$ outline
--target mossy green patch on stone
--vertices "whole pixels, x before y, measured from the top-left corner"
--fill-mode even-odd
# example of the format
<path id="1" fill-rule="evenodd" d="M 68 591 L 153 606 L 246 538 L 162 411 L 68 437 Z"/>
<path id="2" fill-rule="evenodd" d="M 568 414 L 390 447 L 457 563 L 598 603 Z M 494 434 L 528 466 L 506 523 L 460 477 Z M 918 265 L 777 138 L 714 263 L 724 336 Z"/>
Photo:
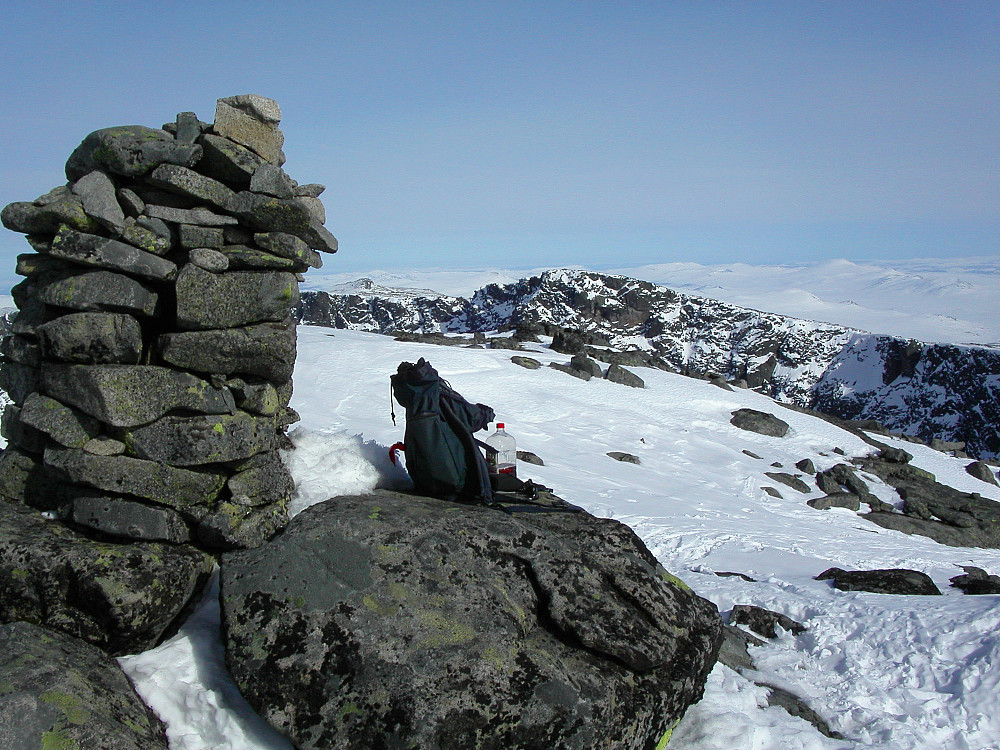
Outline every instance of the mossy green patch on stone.
<path id="1" fill-rule="evenodd" d="M 423 610 L 416 614 L 422 626 L 429 631 L 425 637 L 419 639 L 418 643 L 423 646 L 438 647 L 468 642 L 475 637 L 475 630 L 467 624 L 450 620 L 440 612 L 427 610 Z"/>
<path id="2" fill-rule="evenodd" d="M 75 695 L 54 690 L 43 692 L 39 697 L 40 701 L 54 706 L 62 712 L 67 723 L 74 725 L 83 725 L 90 719 L 90 712 L 85 708 L 81 699 Z"/>
<path id="3" fill-rule="evenodd" d="M 340 710 L 340 716 L 341 720 L 353 714 L 364 714 L 363 710 L 353 702 L 347 702 Z"/>
<path id="4" fill-rule="evenodd" d="M 676 576 L 661 568 L 658 572 L 661 578 L 671 584 L 687 592 L 692 592 L 692 589 L 679 578 Z"/>
<path id="5" fill-rule="evenodd" d="M 41 750 L 77 750 L 79 746 L 77 742 L 65 733 L 64 729 L 46 731 L 42 735 Z"/>
<path id="6" fill-rule="evenodd" d="M 11 574 L 14 579 L 21 580 L 28 580 L 30 577 L 30 573 L 28 570 L 17 568 L 12 570 Z"/>
<path id="7" fill-rule="evenodd" d="M 672 736 L 673 731 L 675 730 L 680 720 L 678 718 L 668 729 L 660 739 L 655 747 L 655 750 L 665 750 Z"/>
<path id="8" fill-rule="evenodd" d="M 381 603 L 373 597 L 369 595 L 365 595 L 362 599 L 362 603 L 368 610 L 373 612 L 381 617 L 391 617 L 397 615 L 401 606 L 397 603 Z"/>
<path id="9" fill-rule="evenodd" d="M 491 646 L 484 651 L 481 658 L 495 669 L 499 671 L 503 671 L 507 668 L 507 664 L 500 654 L 495 648 Z"/>

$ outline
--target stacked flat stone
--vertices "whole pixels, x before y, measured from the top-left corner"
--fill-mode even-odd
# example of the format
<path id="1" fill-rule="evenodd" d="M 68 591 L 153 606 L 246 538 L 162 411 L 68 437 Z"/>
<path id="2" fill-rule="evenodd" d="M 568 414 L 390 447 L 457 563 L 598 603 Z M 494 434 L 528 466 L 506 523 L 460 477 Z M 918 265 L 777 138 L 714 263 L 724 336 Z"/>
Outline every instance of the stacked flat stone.
<path id="1" fill-rule="evenodd" d="M 10 446 L 0 457 L 0 495 L 53 513 L 71 523 L 116 538 L 192 543 L 210 550 L 257 546 L 285 524 L 292 481 L 278 454 L 286 428 L 299 417 L 289 408 L 296 343 L 293 310 L 304 271 L 322 266 L 319 252 L 336 252 L 338 242 L 326 228 L 320 184 L 300 185 L 284 172 L 279 107 L 275 101 L 254 94 L 219 99 L 212 126 L 186 111 L 161 129 L 133 126 L 102 129 L 87 136 L 66 162 L 68 183 L 31 202 L 12 203 L 2 210 L 3 226 L 25 234 L 34 252 L 17 257 L 17 272 L 27 278 L 12 290 L 19 312 L 3 348 L 0 383 L 14 402 L 3 412 L 2 431 Z"/>

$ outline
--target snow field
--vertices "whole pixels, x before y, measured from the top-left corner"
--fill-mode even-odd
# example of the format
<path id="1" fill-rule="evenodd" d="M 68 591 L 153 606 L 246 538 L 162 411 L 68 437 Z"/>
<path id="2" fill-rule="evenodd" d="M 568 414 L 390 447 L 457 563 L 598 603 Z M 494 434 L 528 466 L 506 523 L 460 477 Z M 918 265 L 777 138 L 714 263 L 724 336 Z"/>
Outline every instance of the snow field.
<path id="1" fill-rule="evenodd" d="M 728 392 L 709 383 L 645 368 L 631 368 L 647 382 L 642 390 L 596 380 L 585 382 L 546 367 L 531 372 L 509 362 L 514 352 L 404 343 L 360 332 L 300 327 L 293 406 L 303 418 L 290 434 L 296 448 L 284 455 L 297 482 L 296 511 L 333 495 L 401 484 L 406 475 L 388 463 L 387 449 L 403 436 L 402 408 L 396 406 L 398 425 L 390 420 L 389 378 L 400 361 L 425 357 L 466 398 L 491 405 L 523 450 L 533 451 L 546 462 L 543 467 L 519 463 L 519 475 L 552 487 L 557 494 L 599 516 L 617 518 L 633 527 L 665 567 L 726 613 L 735 604 L 754 604 L 781 612 L 807 625 L 808 631 L 751 650 L 761 679 L 798 694 L 848 740 L 834 742 L 779 708 L 764 708 L 767 691 L 720 664 L 711 673 L 704 699 L 688 711 L 669 745 L 676 750 L 803 748 L 979 749 L 1000 747 L 1000 677 L 992 666 L 1000 661 L 1000 596 L 969 597 L 947 585 L 969 563 L 1000 574 L 1000 551 L 943 547 L 931 540 L 882 529 L 847 510 L 816 511 L 804 503 L 821 492 L 802 493 L 766 478 L 765 471 L 796 472 L 795 461 L 810 457 L 820 471 L 847 459 L 833 452 L 837 447 L 851 457 L 872 451 L 862 440 L 823 421 L 784 408 L 759 394 L 742 390 Z M 168 723 L 171 748 L 288 748 L 245 707 L 225 673 L 218 636 L 218 606 L 210 592 L 198 613 L 174 639 L 147 653 L 121 659 L 141 693 Z M 849 569 L 908 567 L 929 573 L 945 596 L 909 597 L 838 591 L 814 577 L 832 565 Z M 920 446 L 900 442 L 921 466 L 953 486 L 1000 501 L 1000 490 L 966 475 L 963 462 Z M 774 413 L 792 426 L 786 438 L 768 438 L 729 425 L 730 412 L 743 406 Z M 641 465 L 618 462 L 604 455 L 611 450 L 638 455 Z M 569 357 L 539 348 L 528 357 L 567 363 Z M 882 499 L 898 500 L 890 487 L 875 488 Z M 743 573 L 756 581 L 714 575 L 728 571 Z M 771 498 L 762 487 L 777 487 L 783 498 Z"/>

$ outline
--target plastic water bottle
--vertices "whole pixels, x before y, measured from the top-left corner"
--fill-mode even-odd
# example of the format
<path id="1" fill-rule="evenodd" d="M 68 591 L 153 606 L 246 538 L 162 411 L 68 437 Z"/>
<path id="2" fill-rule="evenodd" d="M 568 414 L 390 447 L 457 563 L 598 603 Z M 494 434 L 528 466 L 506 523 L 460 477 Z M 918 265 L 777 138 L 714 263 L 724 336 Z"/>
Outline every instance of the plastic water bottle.
<path id="1" fill-rule="evenodd" d="M 490 474 L 507 474 L 516 477 L 516 446 L 515 439 L 504 430 L 505 424 L 498 422 L 496 426 L 496 431 L 486 439 L 485 443 L 496 451 L 496 454 L 489 450 L 487 458 Z"/>

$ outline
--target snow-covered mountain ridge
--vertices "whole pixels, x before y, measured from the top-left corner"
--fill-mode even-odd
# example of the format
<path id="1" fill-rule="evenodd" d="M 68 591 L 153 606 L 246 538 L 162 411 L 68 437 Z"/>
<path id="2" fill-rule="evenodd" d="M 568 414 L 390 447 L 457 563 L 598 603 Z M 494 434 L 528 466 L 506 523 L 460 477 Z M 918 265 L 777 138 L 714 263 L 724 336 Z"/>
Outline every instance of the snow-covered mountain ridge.
<path id="1" fill-rule="evenodd" d="M 749 386 L 776 399 L 847 418 L 877 419 L 890 428 L 929 439 L 965 442 L 970 454 L 989 458 L 1000 455 L 996 426 L 1000 421 L 1000 350 L 986 347 L 928 343 L 770 313 L 709 298 L 676 292 L 666 287 L 620 275 L 565 269 L 552 270 L 509 284 L 488 284 L 466 299 L 417 290 L 389 289 L 364 280 L 346 288 L 303 292 L 298 319 L 306 324 L 384 333 L 467 333 L 517 330 L 552 335 L 558 327 L 581 330 L 592 345 L 620 350 L 645 349 L 657 355 L 678 371 L 693 374 L 716 372 L 732 380 L 745 379 Z"/>

